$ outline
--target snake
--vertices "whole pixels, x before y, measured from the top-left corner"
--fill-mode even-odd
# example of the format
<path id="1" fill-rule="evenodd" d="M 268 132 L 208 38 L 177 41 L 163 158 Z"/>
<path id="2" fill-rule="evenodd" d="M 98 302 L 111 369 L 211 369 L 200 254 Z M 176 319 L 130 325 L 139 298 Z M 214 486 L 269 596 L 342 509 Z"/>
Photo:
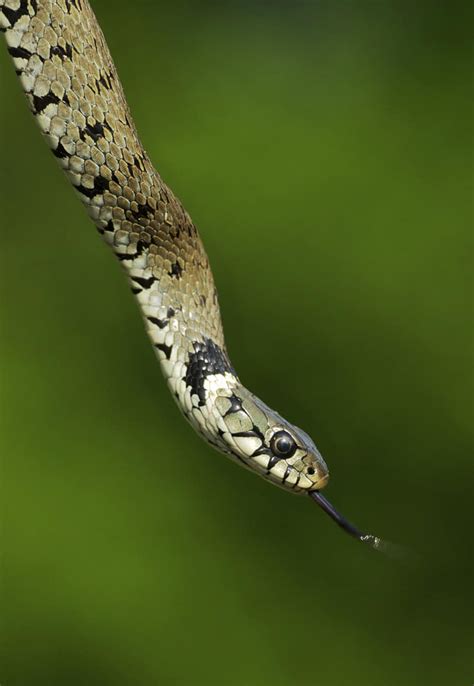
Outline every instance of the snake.
<path id="1" fill-rule="evenodd" d="M 31 110 L 54 156 L 62 167 L 105 243 L 111 247 L 122 266 L 144 321 L 145 328 L 171 392 L 185 418 L 210 445 L 239 464 L 289 492 L 309 495 L 344 531 L 375 549 L 384 549 L 386 543 L 377 536 L 365 534 L 343 517 L 321 493 L 329 478 L 328 466 L 308 434 L 276 413 L 242 384 L 227 353 L 217 293 L 209 261 L 197 228 L 179 200 L 158 174 L 140 140 L 103 33 L 88 0 L 0 0 L 0 28 Z"/>

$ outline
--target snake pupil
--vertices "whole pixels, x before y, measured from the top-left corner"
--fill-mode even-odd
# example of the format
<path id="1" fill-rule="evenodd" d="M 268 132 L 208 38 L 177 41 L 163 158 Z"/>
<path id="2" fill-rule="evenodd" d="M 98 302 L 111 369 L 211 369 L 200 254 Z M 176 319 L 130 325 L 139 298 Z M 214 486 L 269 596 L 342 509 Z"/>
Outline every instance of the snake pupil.
<path id="1" fill-rule="evenodd" d="M 295 453 L 296 449 L 296 444 L 293 438 L 288 432 L 284 431 L 277 431 L 272 437 L 270 442 L 270 446 L 275 455 L 283 457 L 291 457 Z"/>

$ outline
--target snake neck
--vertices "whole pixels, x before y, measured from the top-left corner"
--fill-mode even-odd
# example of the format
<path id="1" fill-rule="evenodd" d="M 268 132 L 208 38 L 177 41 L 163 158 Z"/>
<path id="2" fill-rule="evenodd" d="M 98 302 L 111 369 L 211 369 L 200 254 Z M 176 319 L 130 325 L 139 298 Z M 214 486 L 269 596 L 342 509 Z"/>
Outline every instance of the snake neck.
<path id="1" fill-rule="evenodd" d="M 243 388 L 229 359 L 225 346 L 208 337 L 195 333 L 195 326 L 187 324 L 192 314 L 168 302 L 168 292 L 161 290 L 158 281 L 153 289 L 136 294 L 142 301 L 142 309 L 147 332 L 170 390 L 184 416 L 198 432 L 215 448 L 227 454 L 231 452 L 224 436 L 226 428 L 218 408 L 222 398 L 230 398 L 238 391 L 242 392 Z"/>

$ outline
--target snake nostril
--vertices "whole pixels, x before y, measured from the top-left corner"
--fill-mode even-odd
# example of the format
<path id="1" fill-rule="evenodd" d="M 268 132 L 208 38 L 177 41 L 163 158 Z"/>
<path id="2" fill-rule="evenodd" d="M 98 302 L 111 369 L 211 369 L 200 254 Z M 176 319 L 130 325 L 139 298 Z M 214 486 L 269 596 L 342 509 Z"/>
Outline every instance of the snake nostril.
<path id="1" fill-rule="evenodd" d="M 308 467 L 307 470 L 307 474 L 310 475 L 314 475 L 315 473 L 315 469 L 312 467 Z"/>

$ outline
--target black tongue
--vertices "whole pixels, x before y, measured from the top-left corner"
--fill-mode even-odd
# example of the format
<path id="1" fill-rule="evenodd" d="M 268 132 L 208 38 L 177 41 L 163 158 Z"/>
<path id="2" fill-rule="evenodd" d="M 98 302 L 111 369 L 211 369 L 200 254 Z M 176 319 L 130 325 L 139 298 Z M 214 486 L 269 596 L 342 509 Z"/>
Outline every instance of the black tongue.
<path id="1" fill-rule="evenodd" d="M 310 491 L 309 494 L 314 501 L 345 531 L 350 535 L 373 548 L 377 550 L 386 550 L 386 545 L 383 540 L 376 536 L 370 534 L 366 534 L 362 532 L 353 525 L 339 513 L 327 499 L 318 491 Z"/>

